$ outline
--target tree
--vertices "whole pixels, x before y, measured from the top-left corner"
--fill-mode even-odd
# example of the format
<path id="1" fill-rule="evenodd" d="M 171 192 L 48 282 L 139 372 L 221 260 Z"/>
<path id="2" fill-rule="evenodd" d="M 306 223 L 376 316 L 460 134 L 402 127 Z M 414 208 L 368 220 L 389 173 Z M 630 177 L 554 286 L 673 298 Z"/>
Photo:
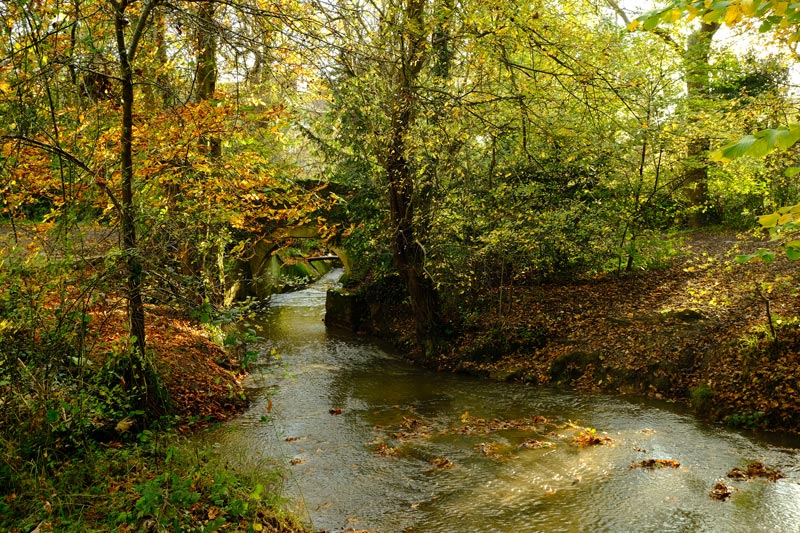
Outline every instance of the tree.
<path id="1" fill-rule="evenodd" d="M 203 283 L 184 277 L 175 266 L 176 218 L 219 244 L 214 264 L 220 273 L 203 294 L 210 306 L 223 306 L 228 285 L 233 285 L 232 257 L 247 254 L 253 242 L 282 226 L 306 223 L 323 202 L 316 194 L 293 184 L 298 173 L 289 156 L 286 106 L 277 99 L 267 104 L 252 105 L 259 95 L 248 93 L 250 86 L 221 89 L 216 81 L 220 38 L 239 47 L 245 38 L 237 38 L 236 29 L 246 27 L 253 16 L 262 16 L 279 28 L 285 16 L 270 5 L 237 6 L 226 27 L 215 19 L 217 3 L 200 6 L 196 11 L 183 4 L 165 5 L 157 1 L 105 0 L 62 4 L 43 2 L 34 9 L 22 1 L 2 5 L 4 46 L 0 67 L 0 165 L 2 210 L 13 222 L 22 218 L 53 220 L 65 226 L 96 217 L 119 224 L 120 248 L 107 259 L 107 277 L 114 280 L 118 269 L 125 274 L 121 292 L 126 302 L 130 341 L 111 359 L 120 360 L 114 371 L 132 394 L 131 409 L 155 418 L 165 410 L 154 369 L 149 366 L 145 302 L 178 301 L 193 309 L 199 302 L 186 294 Z M 188 68 L 194 54 L 197 69 Z M 222 138 L 231 154 L 225 157 Z"/>
<path id="2" fill-rule="evenodd" d="M 160 0 L 148 0 L 143 6 L 130 35 L 126 35 L 126 30 L 131 25 L 126 12 L 131 5 L 128 0 L 109 0 L 113 9 L 122 102 L 120 145 L 121 185 L 120 224 L 127 274 L 128 317 L 133 344 L 133 348 L 128 366 L 122 371 L 128 382 L 138 389 L 147 416 L 156 417 L 166 412 L 165 398 L 157 380 L 157 375 L 148 362 L 146 348 L 145 315 L 142 291 L 144 272 L 136 237 L 136 206 L 134 202 L 134 164 L 133 159 L 134 125 L 133 113 L 135 96 L 134 89 L 134 67 L 139 45 L 153 9 Z"/>
<path id="3" fill-rule="evenodd" d="M 338 95 L 348 94 L 362 102 L 356 103 L 342 99 L 339 112 L 350 114 L 346 128 L 360 127 L 362 138 L 352 140 L 360 145 L 360 156 L 370 163 L 366 168 L 377 173 L 385 185 L 388 233 L 393 263 L 407 290 L 416 326 L 417 341 L 427 356 L 435 355 L 442 332 L 438 293 L 427 269 L 428 257 L 425 244 L 430 225 L 426 202 L 425 177 L 418 165 L 421 146 L 415 136 L 417 123 L 423 116 L 420 102 L 428 71 L 432 66 L 433 52 L 430 43 L 433 22 L 429 3 L 424 0 L 386 1 L 371 8 L 364 5 L 338 5 L 339 13 L 325 13 L 333 22 L 334 33 L 327 47 L 339 51 L 333 58 L 337 73 L 329 77 L 331 94 Z M 447 61 L 447 39 L 444 35 L 444 24 L 439 23 L 439 77 L 446 75 Z M 351 141 L 341 138 L 332 142 L 346 143 Z"/>
<path id="4" fill-rule="evenodd" d="M 416 100 L 415 87 L 428 57 L 425 9 L 427 3 L 423 0 L 408 0 L 400 14 L 400 24 L 395 38 L 399 41 L 400 54 L 390 89 L 393 93 L 391 102 L 389 139 L 386 149 L 384 168 L 387 176 L 391 223 L 393 228 L 392 243 L 395 264 L 408 290 L 415 319 L 418 341 L 424 348 L 427 356 L 433 356 L 437 347 L 437 337 L 441 335 L 438 296 L 425 269 L 425 248 L 419 239 L 425 230 L 416 226 L 415 209 L 420 207 L 414 196 L 420 194 L 415 189 L 415 181 L 409 158 L 411 124 L 416 111 Z"/>
<path id="5" fill-rule="evenodd" d="M 665 8 L 643 15 L 639 20 L 644 24 L 654 27 L 661 23 L 679 18 L 685 14 L 691 19 L 703 12 L 703 23 L 718 23 L 723 21 L 732 27 L 746 18 L 752 18 L 761 22 L 759 29 L 761 33 L 774 31 L 779 41 L 793 46 L 800 38 L 800 5 L 786 2 L 769 0 L 753 1 L 738 0 L 715 3 L 708 7 L 702 1 L 676 0 Z M 800 139 L 800 124 L 789 125 L 762 130 L 721 148 L 711 154 L 712 160 L 724 162 L 744 156 L 760 158 L 778 149 L 787 149 L 795 145 Z M 800 240 L 795 239 L 800 205 L 785 206 L 773 213 L 758 217 L 759 224 L 776 238 L 784 240 L 788 257 L 792 259 L 800 259 Z M 772 261 L 775 252 L 762 249 L 755 253 L 738 257 L 740 261 Z M 797 166 L 786 170 L 786 175 L 791 178 L 800 172 Z"/>
<path id="6" fill-rule="evenodd" d="M 710 103 L 710 62 L 713 38 L 721 25 L 716 21 L 701 19 L 693 28 L 682 46 L 671 34 L 651 24 L 640 24 L 639 19 L 632 21 L 616 0 L 606 0 L 607 4 L 614 10 L 631 30 L 642 29 L 652 32 L 660 37 L 676 51 L 681 59 L 683 73 L 686 90 L 686 123 L 693 125 L 694 132 L 690 134 L 687 144 L 684 178 L 689 203 L 692 208 L 689 219 L 690 225 L 696 227 L 715 221 L 708 193 L 708 169 L 707 158 L 710 146 L 710 141 L 703 125 L 703 117 L 707 114 Z M 700 14 L 710 11 L 704 7 Z M 701 124 L 698 128 L 695 123 Z"/>

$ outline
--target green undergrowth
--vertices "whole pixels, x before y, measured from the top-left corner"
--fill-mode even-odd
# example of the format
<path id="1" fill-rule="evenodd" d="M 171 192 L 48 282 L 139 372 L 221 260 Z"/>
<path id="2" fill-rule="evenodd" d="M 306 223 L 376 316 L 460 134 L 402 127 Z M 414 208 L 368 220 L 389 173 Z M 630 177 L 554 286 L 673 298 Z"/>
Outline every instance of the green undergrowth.
<path id="1" fill-rule="evenodd" d="M 280 495 L 282 476 L 277 468 L 266 475 L 261 468 L 257 477 L 235 469 L 207 447 L 188 442 L 178 434 L 144 430 L 132 442 L 103 445 L 94 443 L 70 457 L 43 456 L 35 461 L 8 461 L 0 466 L 0 530 L 13 533 L 30 531 L 89 532 L 95 531 L 146 532 L 176 531 L 301 532 L 307 531 L 296 519 L 282 510 L 286 503 Z"/>

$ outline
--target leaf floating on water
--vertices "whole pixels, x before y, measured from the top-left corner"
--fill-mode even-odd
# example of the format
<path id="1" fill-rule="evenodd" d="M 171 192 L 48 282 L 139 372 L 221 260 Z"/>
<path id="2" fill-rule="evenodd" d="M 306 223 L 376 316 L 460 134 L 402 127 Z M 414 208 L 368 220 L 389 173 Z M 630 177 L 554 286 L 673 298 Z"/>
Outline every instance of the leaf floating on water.
<path id="1" fill-rule="evenodd" d="M 497 419 L 488 420 L 471 416 L 466 411 L 461 417 L 462 427 L 451 430 L 450 432 L 468 435 L 475 434 L 487 434 L 499 431 L 537 431 L 541 430 L 540 426 L 550 423 L 545 417 L 537 415 L 529 418 L 505 420 Z"/>
<path id="2" fill-rule="evenodd" d="M 490 442 L 486 443 L 480 443 L 475 447 L 480 450 L 483 455 L 489 457 L 497 457 L 499 454 L 500 444 L 496 442 Z"/>
<path id="3" fill-rule="evenodd" d="M 433 458 L 428 461 L 433 465 L 433 470 L 440 470 L 449 469 L 455 467 L 453 462 L 446 458 Z"/>
<path id="4" fill-rule="evenodd" d="M 586 427 L 579 434 L 573 437 L 573 443 L 577 444 L 582 447 L 610 444 L 614 441 L 609 437 L 604 435 L 598 435 L 596 429 Z"/>
<path id="5" fill-rule="evenodd" d="M 729 487 L 722 482 L 717 482 L 712 489 L 708 495 L 713 499 L 721 501 L 725 501 L 731 494 L 733 489 Z"/>
<path id="6" fill-rule="evenodd" d="M 380 443 L 377 447 L 375 451 L 376 455 L 383 457 L 394 457 L 398 456 L 399 452 L 398 448 L 389 446 L 384 443 Z"/>
<path id="7" fill-rule="evenodd" d="M 631 469 L 640 468 L 652 469 L 663 468 L 678 468 L 681 466 L 679 462 L 675 460 L 669 459 L 648 459 L 631 464 Z"/>
<path id="8" fill-rule="evenodd" d="M 548 447 L 552 447 L 553 443 L 545 441 L 541 441 L 534 439 L 529 439 L 517 445 L 519 449 L 536 449 Z"/>
<path id="9" fill-rule="evenodd" d="M 329 409 L 329 414 L 334 415 L 341 415 L 343 411 L 342 410 L 341 408 L 331 408 L 333 409 Z"/>
<path id="10" fill-rule="evenodd" d="M 405 417 L 404 415 L 401 425 L 401 431 L 392 434 L 393 437 L 400 440 L 406 440 L 424 437 L 429 437 L 432 429 L 431 427 L 420 420 L 412 417 Z"/>
<path id="11" fill-rule="evenodd" d="M 301 464 L 307 461 L 307 458 L 303 457 L 297 457 L 290 460 L 290 464 L 293 466 L 296 466 Z"/>
<path id="12" fill-rule="evenodd" d="M 426 425 L 421 421 L 419 419 L 407 417 L 404 416 L 401 424 L 401 428 L 406 431 L 415 431 Z"/>
<path id="13" fill-rule="evenodd" d="M 748 480 L 760 477 L 765 478 L 771 481 L 776 481 L 786 476 L 779 470 L 768 467 L 758 461 L 749 463 L 744 470 L 739 468 L 734 468 L 727 473 L 727 477 L 736 480 Z"/>

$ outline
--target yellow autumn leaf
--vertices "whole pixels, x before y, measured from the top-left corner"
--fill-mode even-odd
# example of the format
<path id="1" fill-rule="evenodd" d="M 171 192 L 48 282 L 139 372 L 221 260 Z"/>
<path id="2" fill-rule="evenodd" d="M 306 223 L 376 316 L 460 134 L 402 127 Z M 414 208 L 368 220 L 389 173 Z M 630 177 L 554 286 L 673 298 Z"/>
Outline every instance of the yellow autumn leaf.
<path id="1" fill-rule="evenodd" d="M 628 31 L 630 31 L 632 32 L 636 30 L 640 24 L 640 21 L 637 19 L 631 22 L 628 27 Z"/>
<path id="2" fill-rule="evenodd" d="M 724 20 L 726 25 L 731 26 L 735 25 L 742 17 L 742 11 L 739 5 L 735 4 L 729 6 L 725 14 Z"/>
<path id="3" fill-rule="evenodd" d="M 788 2 L 782 1 L 784 2 L 775 2 L 773 5 L 773 13 L 778 16 L 783 16 L 785 13 L 788 6 Z"/>

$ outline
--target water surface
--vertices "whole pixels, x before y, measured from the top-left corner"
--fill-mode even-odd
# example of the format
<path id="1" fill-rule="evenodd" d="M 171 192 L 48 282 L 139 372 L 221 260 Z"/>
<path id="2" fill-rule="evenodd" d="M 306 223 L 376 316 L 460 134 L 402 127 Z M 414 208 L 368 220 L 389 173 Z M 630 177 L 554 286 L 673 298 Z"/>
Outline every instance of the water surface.
<path id="1" fill-rule="evenodd" d="M 307 290 L 275 296 L 258 327 L 265 338 L 261 357 L 248 382 L 256 399 L 247 413 L 208 436 L 221 452 L 244 468 L 255 469 L 276 462 L 287 466 L 287 491 L 316 529 L 341 531 L 352 528 L 383 532 L 697 532 L 800 532 L 800 442 L 785 436 L 760 437 L 702 423 L 672 406 L 599 395 L 585 395 L 431 372 L 415 367 L 368 339 L 327 331 L 323 325 L 325 292 L 337 280 L 335 272 Z M 475 419 L 528 420 L 543 416 L 548 422 L 526 430 L 515 429 L 468 435 L 456 431 Z M 780 469 L 786 477 L 775 482 L 760 479 L 738 482 L 726 478 L 727 471 L 755 460 Z M 571 440 L 586 426 L 611 439 L 610 445 L 577 447 Z M 630 467 L 634 463 L 650 458 L 677 460 L 681 467 L 650 470 Z M 717 481 L 724 481 L 735 490 L 727 501 L 712 500 L 708 494 Z M 518 447 L 532 438 L 543 444 L 539 449 Z M 420 435 L 396 436 L 415 428 Z M 446 458 L 449 468 L 437 468 Z"/>

